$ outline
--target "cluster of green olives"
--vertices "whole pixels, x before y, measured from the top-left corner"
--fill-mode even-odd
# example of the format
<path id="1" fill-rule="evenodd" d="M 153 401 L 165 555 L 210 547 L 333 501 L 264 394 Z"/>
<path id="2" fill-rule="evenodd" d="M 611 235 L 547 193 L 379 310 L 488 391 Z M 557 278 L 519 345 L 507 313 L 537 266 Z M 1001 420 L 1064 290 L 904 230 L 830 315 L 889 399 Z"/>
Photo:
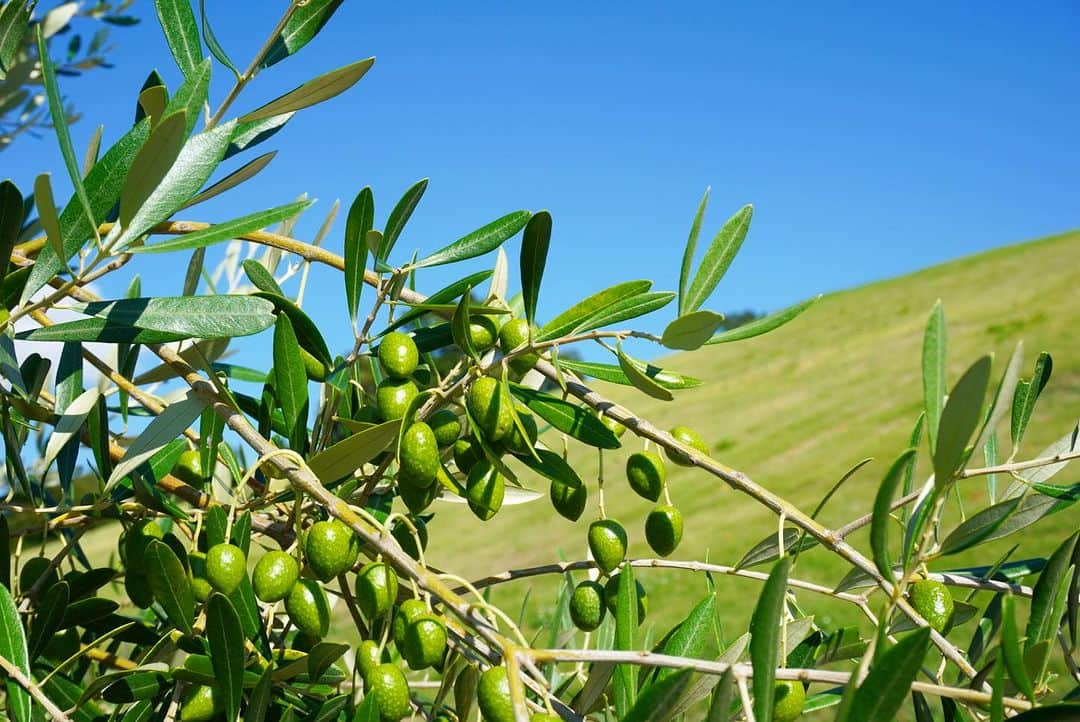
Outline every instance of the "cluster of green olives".
<path id="1" fill-rule="evenodd" d="M 483 437 L 483 446 L 475 433 L 465 433 L 461 417 L 450 408 L 437 409 L 426 421 L 412 421 L 402 433 L 398 450 L 397 494 L 415 518 L 429 506 L 444 488 L 460 493 L 478 518 L 486 522 L 502 509 L 506 480 L 483 450 L 486 444 L 489 453 L 527 455 L 532 454 L 538 435 L 538 427 L 533 416 L 510 399 L 497 379 L 490 376 L 481 376 L 471 381 L 462 401 L 463 406 Z M 378 360 L 387 378 L 377 386 L 376 401 L 382 419 L 403 418 L 419 390 L 411 376 L 416 369 L 419 356 L 415 341 L 407 333 L 391 332 L 383 337 L 378 349 Z M 499 329 L 489 316 L 478 315 L 471 321 L 470 340 L 475 350 L 484 351 L 492 347 L 497 339 L 503 351 L 509 353 L 529 340 L 529 327 L 523 319 L 511 319 Z M 535 352 L 513 356 L 508 363 L 516 373 L 525 373 L 537 360 Z M 465 479 L 461 484 L 444 467 L 443 458 L 451 458 Z"/>

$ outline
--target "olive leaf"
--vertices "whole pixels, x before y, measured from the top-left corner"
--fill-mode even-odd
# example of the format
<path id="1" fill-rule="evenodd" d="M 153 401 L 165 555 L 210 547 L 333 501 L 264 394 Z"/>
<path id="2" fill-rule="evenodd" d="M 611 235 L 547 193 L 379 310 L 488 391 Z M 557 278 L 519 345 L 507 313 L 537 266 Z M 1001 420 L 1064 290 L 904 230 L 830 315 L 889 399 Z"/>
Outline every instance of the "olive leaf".
<path id="1" fill-rule="evenodd" d="M 252 122 L 294 112 L 321 103 L 346 91 L 362 78 L 373 65 L 376 59 L 371 57 L 323 74 L 309 81 L 240 118 L 240 122 Z"/>
<path id="2" fill-rule="evenodd" d="M 245 655 L 245 642 L 241 620 L 233 605 L 225 595 L 215 592 L 209 598 L 206 610 L 206 634 L 209 646 L 214 673 L 224 700 L 223 704 L 226 720 L 233 722 L 239 715 L 243 689 Z"/>
<path id="3" fill-rule="evenodd" d="M 750 653 L 754 673 L 753 678 L 754 714 L 756 719 L 762 722 L 771 722 L 773 710 L 775 671 L 779 657 L 780 621 L 783 612 L 791 557 L 784 557 L 774 566 L 764 584 L 750 621 Z"/>
<path id="4" fill-rule="evenodd" d="M 616 384 L 632 386 L 633 384 L 620 365 L 607 364 L 564 358 L 559 361 L 563 367 L 581 375 Z M 627 357 L 631 364 L 657 384 L 667 389 L 685 389 L 700 386 L 703 382 L 699 379 L 669 371 L 650 364 Z"/>
<path id="5" fill-rule="evenodd" d="M 855 691 L 850 703 L 844 707 L 838 722 L 852 722 L 864 720 L 882 720 L 893 719 L 910 690 L 911 683 L 915 678 L 929 646 L 930 638 L 930 627 L 923 627 L 904 637 L 892 647 L 884 651 L 871 666 L 869 673 Z"/>
<path id="6" fill-rule="evenodd" d="M 684 252 L 681 265 L 678 292 L 678 313 L 680 317 L 687 312 L 686 301 L 686 295 L 690 272 L 702 223 L 707 206 L 711 189 L 707 187 L 697 209 L 693 220 Z"/>
<path id="7" fill-rule="evenodd" d="M 190 75 L 201 62 L 203 57 L 198 27 L 189 0 L 155 0 L 156 13 L 168 45 L 178 66 L 185 76 Z"/>
<path id="8" fill-rule="evenodd" d="M 823 296 L 819 295 L 776 312 L 724 331 L 714 336 L 704 343 L 707 345 L 735 342 L 762 335 L 782 326 L 799 316 Z"/>
<path id="9" fill-rule="evenodd" d="M 161 541 L 154 539 L 149 542 L 144 553 L 147 578 L 155 599 L 161 606 L 169 620 L 177 629 L 186 634 L 191 634 L 193 630 L 195 600 L 193 594 L 190 580 L 183 565 L 170 547 Z"/>
<path id="10" fill-rule="evenodd" d="M 698 310 L 686 314 L 677 318 L 666 326 L 661 339 L 661 343 L 668 348 L 680 350 L 695 350 L 703 345 L 711 339 L 714 333 L 724 321 L 724 315 L 705 310 Z"/>
<path id="11" fill-rule="evenodd" d="M 295 54 L 313 39 L 329 20 L 344 0 L 309 0 L 296 8 L 279 35 L 275 39 L 261 64 L 261 68 L 267 68 Z"/>
<path id="12" fill-rule="evenodd" d="M 870 539 L 874 562 L 881 574 L 887 578 L 892 578 L 893 573 L 888 544 L 889 528 L 892 523 L 891 514 L 892 501 L 903 478 L 914 461 L 916 449 L 910 447 L 898 457 L 887 471 L 879 487 L 872 509 Z"/>
<path id="13" fill-rule="evenodd" d="M 368 251 L 365 238 L 368 232 L 373 229 L 374 217 L 374 197 L 370 187 L 364 187 L 357 195 L 350 207 L 346 222 L 344 245 L 344 273 L 347 304 L 350 320 L 355 324 L 359 301 L 364 284 L 364 276 Z"/>
<path id="14" fill-rule="evenodd" d="M 931 455 L 936 451 L 938 429 L 945 397 L 946 328 L 942 303 L 939 298 L 932 310 L 925 329 L 922 356 L 922 363 L 925 413 L 928 427 Z"/>
<path id="15" fill-rule="evenodd" d="M 664 401 L 671 401 L 674 397 L 672 393 L 640 370 L 638 363 L 631 359 L 622 352 L 621 348 L 617 348 L 616 353 L 620 368 L 634 387 L 651 397 Z"/>
<path id="16" fill-rule="evenodd" d="M 709 246 L 685 295 L 685 303 L 680 315 L 697 310 L 711 294 L 729 267 L 739 250 L 747 234 L 753 210 L 751 205 L 745 205 L 726 221 Z"/>
<path id="17" fill-rule="evenodd" d="M 277 156 L 277 151 L 271 151 L 255 158 L 199 193 L 184 204 L 183 209 L 196 205 L 219 195 L 251 179 L 264 169 Z"/>
<path id="18" fill-rule="evenodd" d="M 401 233 L 427 188 L 429 179 L 424 178 L 412 185 L 403 195 L 395 205 L 390 214 L 386 224 L 375 255 L 377 262 L 385 261 L 388 257 Z"/>
<path id="19" fill-rule="evenodd" d="M 942 411 L 937 432 L 937 442 L 933 454 L 935 483 L 940 486 L 948 483 L 966 461 L 968 445 L 981 417 L 981 410 L 989 379 L 992 357 L 987 354 L 974 363 L 964 374 L 953 388 Z"/>
<path id="20" fill-rule="evenodd" d="M 17 608 L 9 590 L 6 586 L 0 586 L 0 654 L 27 678 L 31 678 L 30 665 L 25 632 Z M 31 698 L 29 692 L 20 684 L 6 674 L 7 678 L 5 682 L 9 709 L 15 722 L 31 722 Z"/>
<path id="21" fill-rule="evenodd" d="M 528 211 L 516 211 L 500 218 L 465 236 L 443 248 L 411 264 L 415 268 L 429 267 L 462 261 L 485 254 L 493 250 L 524 228 L 531 215 Z"/>
<path id="22" fill-rule="evenodd" d="M 212 225 L 205 229 L 185 234 L 171 240 L 152 244 L 130 246 L 127 251 L 134 254 L 143 254 L 162 253 L 202 248 L 260 230 L 274 224 L 297 216 L 313 204 L 315 200 L 306 200 L 291 203 L 260 211 L 232 220 Z"/>
<path id="23" fill-rule="evenodd" d="M 543 276 L 549 247 L 552 228 L 552 219 L 549 211 L 543 210 L 534 214 L 525 226 L 520 257 L 520 272 L 522 291 L 522 299 L 524 315 L 530 324 L 534 323 L 539 290 Z"/>

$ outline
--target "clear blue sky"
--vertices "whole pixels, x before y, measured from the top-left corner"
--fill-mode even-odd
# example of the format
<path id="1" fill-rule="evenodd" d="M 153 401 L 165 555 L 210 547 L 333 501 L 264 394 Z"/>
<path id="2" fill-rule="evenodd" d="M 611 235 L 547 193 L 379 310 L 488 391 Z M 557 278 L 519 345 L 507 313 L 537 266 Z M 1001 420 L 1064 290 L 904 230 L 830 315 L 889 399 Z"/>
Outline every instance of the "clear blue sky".
<path id="1" fill-rule="evenodd" d="M 278 157 L 254 184 L 182 217 L 216 221 L 289 201 L 304 191 L 320 200 L 299 228 L 309 237 L 336 197 L 346 207 L 360 186 L 373 185 L 380 225 L 400 192 L 420 177 L 431 177 L 428 193 L 399 244 L 396 260 L 403 261 L 415 247 L 426 253 L 511 210 L 549 208 L 554 218 L 553 242 L 541 300 L 541 317 L 549 317 L 587 293 L 628 278 L 653 278 L 658 288 L 675 289 L 680 257 L 694 209 L 706 185 L 713 190 L 702 242 L 742 203 L 755 203 L 755 217 L 744 250 L 708 305 L 716 310 L 780 307 L 817 293 L 857 285 L 982 250 L 1080 226 L 1080 41 L 1080 7 L 1073 3 L 782 3 L 373 3 L 348 0 L 314 44 L 255 80 L 235 108 L 250 109 L 316 74 L 369 55 L 378 57 L 374 68 L 350 93 L 298 116 L 266 146 L 281 149 Z M 138 28 L 114 30 L 116 68 L 61 82 L 86 117 L 73 131 L 79 148 L 99 121 L 113 140 L 131 121 L 134 98 L 153 60 L 173 89 L 181 78 L 161 37 L 150 1 L 138 0 L 132 11 L 145 19 Z M 285 3 L 207 1 L 217 35 L 238 65 L 245 66 Z M 59 187 L 65 174 L 54 139 L 22 140 L 0 155 L 0 171 L 28 189 L 36 172 L 50 169 Z M 319 273 L 305 303 L 338 350 L 349 342 L 340 277 Z M 182 280 L 175 262 L 143 266 L 144 286 L 178 294 Z M 214 97 L 219 101 L 228 87 L 229 72 L 215 66 Z M 434 290 L 450 279 L 434 271 L 420 278 L 421 289 Z M 326 244 L 340 250 L 343 214 Z M 658 331 L 673 314 L 672 306 L 647 327 Z M 508 246 L 516 285 L 516 241 Z"/>

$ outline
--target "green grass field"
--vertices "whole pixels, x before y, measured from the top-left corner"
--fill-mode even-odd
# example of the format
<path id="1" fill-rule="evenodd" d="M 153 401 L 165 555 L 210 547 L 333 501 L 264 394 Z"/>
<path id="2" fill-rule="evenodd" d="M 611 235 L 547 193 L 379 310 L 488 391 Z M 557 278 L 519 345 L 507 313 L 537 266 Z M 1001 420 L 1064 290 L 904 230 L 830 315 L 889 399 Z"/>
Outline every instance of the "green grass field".
<path id="1" fill-rule="evenodd" d="M 983 353 L 994 352 L 994 385 L 1018 340 L 1025 343 L 1024 376 L 1029 376 L 1039 350 L 1048 350 L 1054 357 L 1054 374 L 1038 406 L 1019 458 L 1030 458 L 1071 429 L 1080 415 L 1080 309 L 1074 302 L 1080 262 L 1079 232 L 1007 247 L 860 288 L 827 295 L 799 319 L 764 337 L 663 358 L 658 365 L 705 379 L 705 386 L 677 393 L 675 402 L 655 401 L 628 388 L 598 383 L 601 392 L 662 427 L 684 424 L 697 428 L 712 446 L 713 456 L 809 511 L 826 490 L 861 458 L 875 459 L 845 485 L 821 514 L 822 522 L 834 527 L 867 512 L 885 469 L 904 448 L 922 404 L 921 347 L 926 318 L 938 297 L 943 301 L 948 327 L 949 386 Z M 507 508 L 482 527 L 462 505 L 437 504 L 428 560 L 474 579 L 503 570 L 584 557 L 586 525 L 596 516 L 595 493 L 598 468 L 596 451 L 571 444 L 571 459 L 591 488 L 590 506 L 576 525 L 555 515 L 546 499 Z M 753 543 L 776 531 L 777 517 L 704 472 L 668 465 L 673 500 L 683 511 L 686 524 L 685 540 L 671 558 L 734 564 Z M 653 556 L 644 542 L 643 523 L 651 505 L 628 490 L 623 469 L 626 456 L 642 446 L 629 432 L 621 450 L 604 453 L 606 508 L 628 528 L 633 556 Z M 704 578 L 691 572 L 652 570 L 638 572 L 650 592 L 650 619 L 660 633 L 683 616 L 706 589 Z M 949 565 L 992 561 L 1016 542 L 1021 545 L 1014 558 L 1047 554 L 1080 520 L 1074 509 L 1047 519 L 1031 531 L 947 561 Z M 725 576 L 717 579 L 722 621 L 732 634 L 743 631 L 759 589 L 757 585 Z M 531 579 L 503 585 L 493 598 L 516 609 L 527 588 L 532 587 L 525 618 L 536 625 L 553 608 L 555 580 Z M 799 559 L 796 576 L 829 584 L 839 581 L 848 567 L 820 548 Z M 860 617 L 849 608 L 803 593 L 799 602 L 820 621 L 855 621 Z M 986 481 L 973 478 L 962 487 L 962 503 L 969 513 L 986 505 Z M 925 480 L 929 472 L 924 440 L 916 481 Z M 1055 481 L 1076 481 L 1076 469 L 1066 469 Z M 869 556 L 865 532 L 851 540 Z M 540 490 L 547 485 L 525 473 L 522 480 Z M 965 647 L 973 626 L 956 631 Z M 1008 430 L 999 439 L 1007 456 Z"/>

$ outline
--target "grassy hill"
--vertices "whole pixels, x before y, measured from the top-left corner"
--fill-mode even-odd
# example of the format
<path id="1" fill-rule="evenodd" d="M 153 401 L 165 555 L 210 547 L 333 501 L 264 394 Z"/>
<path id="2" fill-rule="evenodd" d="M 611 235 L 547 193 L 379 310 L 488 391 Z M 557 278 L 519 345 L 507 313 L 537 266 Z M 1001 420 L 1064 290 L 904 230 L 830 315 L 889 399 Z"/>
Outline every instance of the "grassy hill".
<path id="1" fill-rule="evenodd" d="M 949 386 L 981 353 L 995 352 L 995 385 L 1017 340 L 1025 341 L 1024 376 L 1029 376 L 1039 350 L 1049 350 L 1054 358 L 1054 374 L 1035 414 L 1019 458 L 1030 458 L 1069 430 L 1080 415 L 1080 305 L 1075 303 L 1080 270 L 1080 231 L 991 251 L 864 287 L 828 295 L 789 326 L 757 339 L 664 358 L 659 365 L 706 379 L 704 387 L 678 393 L 673 403 L 658 402 L 627 388 L 598 383 L 600 391 L 664 428 L 683 423 L 696 428 L 712 444 L 713 456 L 808 510 L 843 473 L 866 456 L 875 458 L 833 498 L 819 518 L 834 527 L 867 512 L 883 472 L 905 445 L 922 404 L 921 349 L 924 324 L 935 301 L 942 298 L 948 325 Z M 546 500 L 506 508 L 481 528 L 462 505 L 436 504 L 440 522 L 433 525 L 429 561 L 473 579 L 507 569 L 585 557 L 585 527 L 596 515 L 597 452 L 573 444 L 570 456 L 593 493 L 583 518 L 576 525 L 555 516 Z M 751 545 L 777 529 L 775 516 L 702 471 L 668 466 L 671 493 L 686 518 L 686 538 L 671 558 L 734 564 Z M 628 432 L 621 450 L 604 453 L 606 508 L 628 528 L 634 556 L 653 556 L 644 541 L 643 523 L 651 505 L 632 494 L 624 480 L 625 457 L 642 446 Z M 662 630 L 680 618 L 706 589 L 701 574 L 650 570 L 639 572 L 650 593 L 651 619 Z M 1003 540 L 992 547 L 997 554 L 1020 542 L 1016 558 L 1044 554 L 1080 522 L 1080 514 L 1071 509 L 1035 527 L 1037 532 Z M 759 585 L 724 576 L 717 579 L 723 621 L 743 631 Z M 522 598 L 524 585 L 534 587 L 525 619 L 541 621 L 553 603 L 554 580 L 533 579 L 502 586 L 494 599 Z M 799 560 L 797 576 L 834 585 L 848 569 L 828 553 L 818 549 Z M 851 610 L 805 594 L 801 599 L 807 612 L 839 622 L 859 619 Z M 986 482 L 974 478 L 962 486 L 962 503 L 969 513 L 986 505 Z M 930 472 L 923 452 L 916 478 L 921 482 Z M 1055 481 L 1076 481 L 1075 467 L 1060 474 Z M 869 555 L 865 532 L 851 539 Z M 993 555 L 980 549 L 976 558 L 987 564 Z"/>

